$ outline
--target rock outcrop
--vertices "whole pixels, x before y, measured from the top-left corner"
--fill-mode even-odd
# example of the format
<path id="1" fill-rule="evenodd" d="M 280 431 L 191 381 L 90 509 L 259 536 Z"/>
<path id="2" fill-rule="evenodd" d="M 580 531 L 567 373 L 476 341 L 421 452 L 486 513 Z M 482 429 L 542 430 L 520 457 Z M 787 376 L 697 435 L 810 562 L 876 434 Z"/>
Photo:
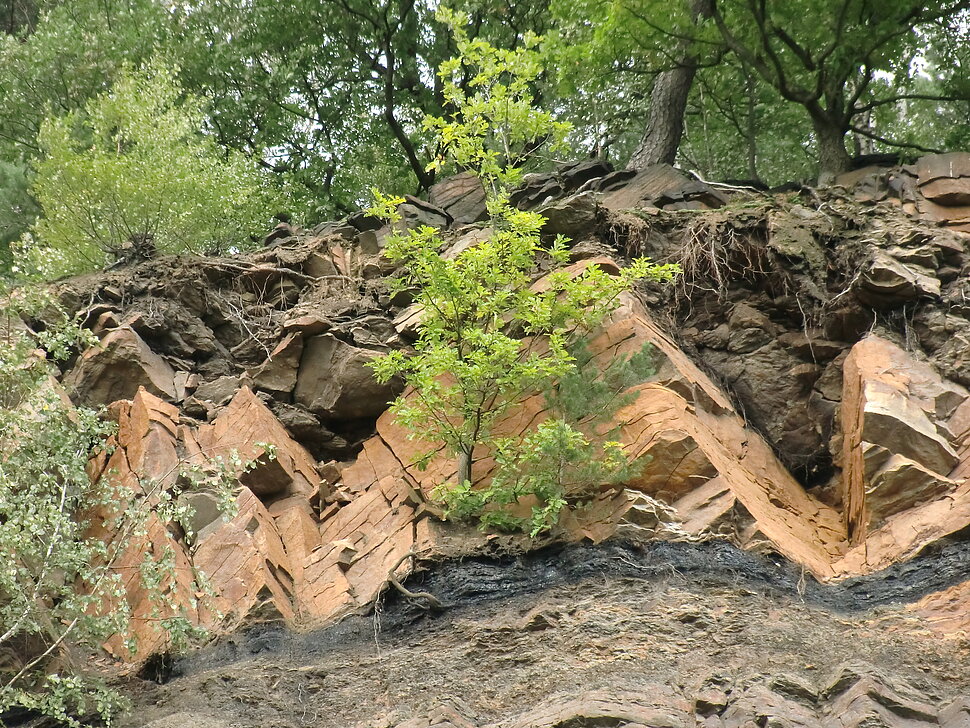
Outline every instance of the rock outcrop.
<path id="1" fill-rule="evenodd" d="M 140 387 L 162 397 L 175 398 L 175 371 L 162 357 L 155 353 L 135 331 L 127 327 L 120 327 L 112 330 L 103 337 L 99 346 L 87 350 L 65 380 L 65 386 L 71 394 L 79 400 L 106 403 L 132 398 Z"/>
<path id="2" fill-rule="evenodd" d="M 343 506 L 333 484 L 322 478 L 310 453 L 292 439 L 270 410 L 250 389 L 243 387 L 209 424 L 180 424 L 178 410 L 141 388 L 130 403 L 123 401 L 113 409 L 120 423 L 112 454 L 91 473 L 112 478 L 149 496 L 174 485 L 183 469 L 216 461 L 237 472 L 239 487 L 232 518 L 225 517 L 204 491 L 181 495 L 194 506 L 193 532 L 178 538 L 153 520 L 147 533 L 128 547 L 131 556 L 120 559 L 119 570 L 139 562 L 146 549 L 157 552 L 166 545 L 177 555 L 177 571 L 190 585 L 193 569 L 204 573 L 213 593 L 203 613 L 189 613 L 204 622 L 217 619 L 230 630 L 252 615 L 269 615 L 297 626 L 324 622 L 372 601 L 385 586 L 391 567 L 416 546 L 426 549 L 431 542 L 419 543 L 419 532 L 405 485 L 390 479 Z M 135 607 L 136 629 L 142 648 L 156 649 L 164 645 L 137 577 L 128 581 L 129 599 Z M 187 590 L 182 600 L 176 592 L 176 603 L 184 606 L 195 601 Z M 233 463 L 251 463 L 245 471 Z"/>
<path id="3" fill-rule="evenodd" d="M 658 373 L 632 390 L 635 400 L 616 415 L 629 454 L 650 457 L 649 468 L 565 516 L 556 540 L 728 540 L 745 549 L 780 554 L 823 582 L 858 576 L 904 561 L 970 527 L 970 305 L 970 248 L 959 217 L 969 179 L 967 156 L 922 159 L 915 167 L 846 176 L 824 206 L 813 206 L 810 191 L 799 201 L 708 185 L 663 165 L 633 174 L 590 162 L 531 178 L 515 197 L 517 204 L 542 210 L 548 220 L 546 233 L 573 236 L 575 271 L 595 263 L 613 269 L 624 254 L 681 262 L 685 274 L 674 291 L 647 286 L 628 298 L 589 342 L 596 366 L 651 344 L 658 355 Z M 236 514 L 226 519 L 211 494 L 193 494 L 193 536 L 154 522 L 147 540 L 131 552 L 165 543 L 175 551 L 180 569 L 204 571 L 217 597 L 200 611 L 185 594 L 175 598 L 195 619 L 228 629 L 249 619 L 280 619 L 299 627 L 317 626 L 370 604 L 417 561 L 475 553 L 486 539 L 441 520 L 431 489 L 454 475 L 454 464 L 444 453 L 420 471 L 414 458 L 436 444 L 412 441 L 384 409 L 401 384 L 378 385 L 366 363 L 412 341 L 421 316 L 408 295 L 387 287 L 395 265 L 380 254 L 389 229 L 362 214 L 307 232 L 282 225 L 261 252 L 224 259 L 162 260 L 58 284 L 61 301 L 85 318 L 102 343 L 81 355 L 62 381 L 76 402 L 108 405 L 120 425 L 113 454 L 92 464 L 93 477 L 113 477 L 128 488 L 171 488 L 182 465 L 236 456 L 255 465 L 237 473 Z M 402 226 L 430 224 L 442 228 L 452 256 L 482 237 L 480 184 L 462 175 L 432 190 L 431 203 L 408 199 Z M 966 581 L 913 606 L 942 631 L 967 629 L 958 609 L 968 601 Z M 514 436 L 544 416 L 542 397 L 520 401 L 499 429 Z M 129 596 L 145 625 L 142 642 L 154 645 L 143 596 L 132 581 Z M 944 226 L 926 226 L 926 205 L 956 211 Z M 485 449 L 475 453 L 474 473 L 486 480 L 494 463 Z M 740 211 L 724 206 L 739 194 L 748 202 Z"/>
<path id="4" fill-rule="evenodd" d="M 945 381 L 927 364 L 916 361 L 899 347 L 876 336 L 870 336 L 853 346 L 843 365 L 844 386 L 841 413 L 843 436 L 842 452 L 844 476 L 841 485 L 850 540 L 857 540 L 893 515 L 936 501 L 962 484 L 947 477 L 961 460 L 954 448 L 956 439 L 947 425 L 967 401 L 968 393 L 962 387 Z"/>
<path id="5" fill-rule="evenodd" d="M 701 686 L 692 702 L 669 686 L 662 684 L 645 685 L 640 692 L 613 690 L 592 691 L 580 697 L 557 695 L 530 711 L 501 721 L 484 723 L 466 718 L 458 710 L 443 708 L 423 718 L 415 718 L 396 724 L 393 728 L 559 728 L 563 726 L 662 726 L 666 728 L 740 728 L 748 726 L 789 726 L 793 728 L 891 726 L 958 728 L 970 719 L 970 701 L 959 699 L 938 705 L 909 697 L 914 691 L 906 685 L 908 696 L 885 684 L 878 674 L 871 675 L 846 667 L 831 676 L 827 685 L 817 688 L 795 678 L 779 675 L 746 685 L 736 685 L 715 676 Z"/>
<path id="6" fill-rule="evenodd" d="M 857 199 L 865 201 L 889 200 L 910 213 L 917 214 L 929 222 L 943 224 L 957 230 L 970 231 L 970 156 L 964 153 L 953 153 L 928 155 L 921 158 L 914 164 L 901 167 L 867 167 L 847 173 L 838 178 L 835 182 L 849 188 Z"/>

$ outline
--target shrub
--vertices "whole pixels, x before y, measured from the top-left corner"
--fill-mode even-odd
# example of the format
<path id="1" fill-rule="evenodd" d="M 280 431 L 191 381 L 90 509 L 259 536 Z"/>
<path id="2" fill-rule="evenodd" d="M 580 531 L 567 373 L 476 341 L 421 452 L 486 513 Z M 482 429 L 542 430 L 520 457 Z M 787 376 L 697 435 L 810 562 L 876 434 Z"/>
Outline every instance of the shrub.
<path id="1" fill-rule="evenodd" d="M 91 334 L 65 318 L 35 334 L 23 326 L 19 313 L 42 305 L 49 310 L 51 302 L 21 290 L 5 297 L 0 327 L 0 610 L 0 713 L 15 709 L 46 715 L 74 727 L 83 716 L 97 716 L 106 721 L 123 706 L 120 695 L 84 669 L 79 657 L 114 635 L 122 635 L 131 650 L 137 647 L 130 639 L 131 612 L 125 598 L 125 579 L 113 567 L 134 541 L 143 537 L 152 513 L 164 522 L 187 523 L 192 514 L 178 497 L 180 490 L 204 484 L 229 496 L 228 467 L 216 462 L 207 470 L 186 466 L 175 487 L 165 490 L 157 482 L 143 482 L 137 493 L 105 476 L 93 482 L 85 470 L 91 451 L 102 446 L 114 428 L 96 410 L 71 406 L 53 379 L 51 360 L 64 359 L 78 346 L 91 343 Z M 195 632 L 176 600 L 173 553 L 161 548 L 157 554 L 146 553 L 139 576 L 157 608 L 156 619 L 176 650 Z"/>
<path id="2" fill-rule="evenodd" d="M 215 253 L 252 244 L 249 237 L 267 228 L 273 215 L 285 207 L 285 198 L 241 153 L 219 149 L 214 141 L 200 132 L 203 118 L 198 100 L 183 97 L 174 69 L 156 64 L 122 74 L 111 91 L 90 101 L 83 111 L 45 120 L 38 138 L 43 155 L 35 162 L 36 174 L 31 190 L 44 212 L 24 244 L 35 273 L 48 277 L 97 269 L 124 256 L 164 253 Z"/>
<path id="3" fill-rule="evenodd" d="M 653 349 L 648 343 L 629 357 L 615 357 L 601 373 L 591 362 L 592 357 L 580 339 L 570 350 L 573 360 L 571 368 L 559 379 L 547 383 L 544 393 L 548 418 L 521 437 L 497 437 L 491 443 L 496 465 L 491 481 L 479 488 L 467 483 L 441 485 L 436 491 L 448 514 L 462 518 L 477 518 L 483 527 L 526 531 L 533 537 L 555 526 L 563 509 L 587 499 L 602 489 L 628 480 L 649 463 L 650 455 L 631 460 L 616 439 L 619 427 L 612 421 L 617 411 L 635 400 L 636 394 L 627 390 L 654 375 Z M 531 495 L 537 503 L 528 516 L 517 514 L 515 505 Z"/>

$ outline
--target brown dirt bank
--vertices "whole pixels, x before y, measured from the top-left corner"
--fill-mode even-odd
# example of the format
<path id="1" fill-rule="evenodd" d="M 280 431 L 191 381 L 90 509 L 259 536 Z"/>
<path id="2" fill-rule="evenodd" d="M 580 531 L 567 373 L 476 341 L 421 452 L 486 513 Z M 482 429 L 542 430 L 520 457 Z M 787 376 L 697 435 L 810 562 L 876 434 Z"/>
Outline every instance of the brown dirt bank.
<path id="1" fill-rule="evenodd" d="M 840 586 L 819 586 L 785 564 L 744 553 L 724 544 L 576 547 L 517 558 L 453 562 L 413 579 L 449 605 L 443 612 L 429 612 L 390 593 L 371 614 L 354 616 L 328 629 L 302 636 L 270 624 L 251 628 L 179 662 L 165 685 L 138 681 L 129 685 L 137 708 L 123 726 L 226 728 L 257 726 L 400 726 L 404 728 L 487 726 L 661 726 L 965 725 L 964 696 L 970 696 L 970 642 L 932 637 L 905 605 L 893 603 L 893 592 L 917 597 L 920 578 L 955 570 L 966 576 L 966 546 L 956 542 L 910 563 L 908 573 L 896 569 Z"/>

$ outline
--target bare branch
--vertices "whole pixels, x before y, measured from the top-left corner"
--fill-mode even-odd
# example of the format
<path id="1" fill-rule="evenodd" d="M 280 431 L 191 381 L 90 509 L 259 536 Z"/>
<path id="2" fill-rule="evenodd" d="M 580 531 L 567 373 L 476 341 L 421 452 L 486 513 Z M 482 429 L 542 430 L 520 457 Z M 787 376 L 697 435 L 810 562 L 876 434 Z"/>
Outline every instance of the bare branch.
<path id="1" fill-rule="evenodd" d="M 815 61 L 813 60 L 809 51 L 804 48 L 781 27 L 773 25 L 771 29 L 774 35 L 780 39 L 796 56 L 800 60 L 807 70 L 814 72 L 818 67 Z"/>
<path id="2" fill-rule="evenodd" d="M 874 109 L 878 107 L 889 105 L 905 100 L 924 100 L 946 102 L 970 101 L 970 97 L 965 96 L 943 95 L 914 93 L 899 94 L 874 101 L 862 106 L 853 108 L 853 115 Z"/>
<path id="3" fill-rule="evenodd" d="M 867 129 L 852 125 L 849 130 L 868 138 L 886 145 L 898 148 L 911 149 L 925 153 L 936 154 L 942 153 L 943 150 L 923 146 L 915 143 L 907 142 L 897 142 L 881 136 Z"/>

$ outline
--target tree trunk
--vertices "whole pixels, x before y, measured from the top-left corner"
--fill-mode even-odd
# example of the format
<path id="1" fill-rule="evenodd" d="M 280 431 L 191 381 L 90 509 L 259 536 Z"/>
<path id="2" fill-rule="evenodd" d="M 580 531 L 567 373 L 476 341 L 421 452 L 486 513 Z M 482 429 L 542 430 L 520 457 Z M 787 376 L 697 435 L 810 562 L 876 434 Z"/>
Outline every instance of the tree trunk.
<path id="1" fill-rule="evenodd" d="M 37 4 L 32 0 L 0 0 L 0 14 L 3 18 L 1 31 L 10 35 L 15 35 L 25 28 L 32 32 L 38 12 Z"/>
<path id="2" fill-rule="evenodd" d="M 857 133 L 852 134 L 854 151 L 856 157 L 874 154 L 875 150 L 874 140 L 870 137 Z M 873 111 L 870 109 L 862 116 L 861 123 L 862 128 L 869 132 L 874 132 L 872 121 Z"/>
<path id="3" fill-rule="evenodd" d="M 819 183 L 829 183 L 836 176 L 848 170 L 851 164 L 851 159 L 845 147 L 845 130 L 842 125 L 833 122 L 828 118 L 813 117 L 813 127 L 815 132 L 819 165 Z"/>
<path id="4" fill-rule="evenodd" d="M 643 138 L 626 167 L 632 169 L 641 169 L 657 163 L 674 164 L 683 134 L 684 120 L 689 94 L 698 66 L 698 58 L 691 52 L 690 41 L 682 37 L 679 43 L 679 58 L 677 67 L 659 72 L 652 90 L 647 123 Z M 699 19 L 711 17 L 714 9 L 713 0 L 691 0 L 691 18 L 696 23 Z"/>
<path id="5" fill-rule="evenodd" d="M 661 72 L 657 77 L 652 91 L 647 124 L 642 140 L 628 163 L 628 168 L 641 169 L 659 163 L 671 164 L 675 162 L 678 149 L 683 133 L 684 119 L 689 93 L 696 71 L 696 64 L 689 64 Z"/>
<path id="6" fill-rule="evenodd" d="M 457 480 L 459 485 L 472 482 L 472 451 L 463 452 L 459 453 L 457 464 Z"/>
<path id="7" fill-rule="evenodd" d="M 747 152 L 747 172 L 749 180 L 760 180 L 757 165 L 757 89 L 754 75 L 745 67 L 745 74 L 747 101 L 746 117 L 745 140 Z"/>

